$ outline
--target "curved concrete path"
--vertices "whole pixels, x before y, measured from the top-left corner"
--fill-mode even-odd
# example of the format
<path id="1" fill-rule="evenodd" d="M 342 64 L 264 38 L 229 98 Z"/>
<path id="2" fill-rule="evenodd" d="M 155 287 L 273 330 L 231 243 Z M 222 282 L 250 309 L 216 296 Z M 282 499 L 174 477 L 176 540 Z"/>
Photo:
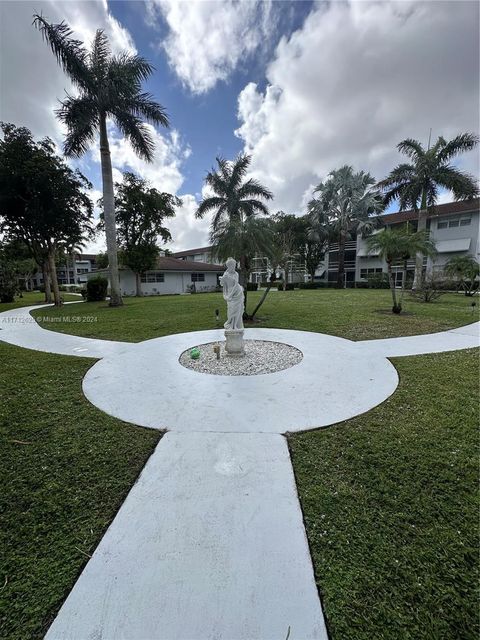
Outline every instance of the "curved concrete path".
<path id="1" fill-rule="evenodd" d="M 84 378 L 84 392 L 92 402 L 112 415 L 154 428 L 168 427 L 173 430 L 163 437 L 72 590 L 46 636 L 47 640 L 282 640 L 328 640 L 315 581 L 286 441 L 280 432 L 321 426 L 357 415 L 384 400 L 396 388 L 398 376 L 386 357 L 463 349 L 480 345 L 479 323 L 436 334 L 355 343 L 323 334 L 269 329 L 246 329 L 246 337 L 284 341 L 301 349 L 305 358 L 296 366 L 281 372 L 243 378 L 204 375 L 182 367 L 177 360 L 183 349 L 220 338 L 221 331 L 180 334 L 134 344 L 82 338 L 45 330 L 34 322 L 29 307 L 0 314 L 0 339 L 26 348 L 99 359 Z"/>

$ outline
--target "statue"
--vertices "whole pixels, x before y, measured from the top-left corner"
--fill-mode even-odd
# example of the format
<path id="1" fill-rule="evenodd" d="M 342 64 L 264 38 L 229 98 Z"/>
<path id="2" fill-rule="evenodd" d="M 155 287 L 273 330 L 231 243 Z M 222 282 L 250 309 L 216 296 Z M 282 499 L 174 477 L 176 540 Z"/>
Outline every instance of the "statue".
<path id="1" fill-rule="evenodd" d="M 227 269 L 219 279 L 221 285 L 223 289 L 223 296 L 227 304 L 227 320 L 223 327 L 228 330 L 243 330 L 244 294 L 243 287 L 238 283 L 239 277 L 236 268 L 236 261 L 232 258 L 228 258 L 226 262 Z"/>
<path id="2" fill-rule="evenodd" d="M 238 274 L 236 271 L 236 261 L 232 258 L 228 258 L 226 262 L 226 270 L 219 280 L 223 290 L 223 296 L 227 304 L 227 320 L 224 325 L 225 331 L 226 344 L 225 348 L 227 355 L 234 356 L 241 356 L 245 355 L 244 348 L 243 336 L 244 330 L 243 320 L 244 304 L 244 292 L 243 288 L 238 281 Z"/>

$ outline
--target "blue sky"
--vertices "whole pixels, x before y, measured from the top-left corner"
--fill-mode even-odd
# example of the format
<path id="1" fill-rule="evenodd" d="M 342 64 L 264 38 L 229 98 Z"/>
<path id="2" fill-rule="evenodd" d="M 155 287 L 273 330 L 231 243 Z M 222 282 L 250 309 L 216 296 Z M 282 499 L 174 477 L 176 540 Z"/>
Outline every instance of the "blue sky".
<path id="1" fill-rule="evenodd" d="M 146 89 L 154 95 L 167 109 L 172 127 L 179 130 L 184 141 L 193 151 L 183 166 L 183 190 L 189 193 L 201 193 L 205 174 L 215 163 L 216 155 L 232 158 L 243 150 L 242 140 L 233 134 L 238 125 L 237 104 L 238 95 L 248 82 L 255 82 L 263 90 L 266 84 L 265 67 L 280 37 L 287 36 L 300 27 L 312 8 L 312 2 L 294 1 L 279 2 L 276 10 L 278 23 L 273 36 L 262 51 L 250 56 L 240 63 L 225 82 L 219 82 L 208 92 L 198 95 L 183 86 L 177 75 L 169 66 L 165 53 L 157 43 L 168 35 L 168 27 L 160 16 L 154 27 L 146 24 L 143 3 L 118 1 L 108 2 L 109 10 L 121 24 L 127 27 L 139 52 L 155 66 L 156 71 L 146 85 Z"/>
<path id="2" fill-rule="evenodd" d="M 433 141 L 441 134 L 448 139 L 464 131 L 479 132 L 479 3 L 470 1 L 404 0 L 384 2 L 355 1 L 303 2 L 237 0 L 153 0 L 137 1 L 3 0 L 0 4 L 0 119 L 30 128 L 36 137 L 51 136 L 61 149 L 63 132 L 53 113 L 65 90 L 74 91 L 38 32 L 30 25 L 35 10 L 54 23 L 65 20 L 79 39 L 89 44 L 97 27 L 105 30 L 114 51 L 138 51 L 157 68 L 146 87 L 169 112 L 171 129 L 151 129 L 156 143 L 156 158 L 151 165 L 139 160 L 112 124 L 110 137 L 114 177 L 121 180 L 121 171 L 134 171 L 149 180 L 156 188 L 179 195 L 184 202 L 170 226 L 173 237 L 171 248 L 179 250 L 208 244 L 210 219 L 196 220 L 195 211 L 204 191 L 204 178 L 218 154 L 230 159 L 242 151 L 251 155 L 251 174 L 275 193 L 270 209 L 302 214 L 314 188 L 332 169 L 348 164 L 370 172 L 379 180 L 401 161 L 395 145 L 408 136 L 427 143 L 430 127 Z M 94 185 L 91 195 L 96 200 L 101 194 L 98 143 L 77 164 Z M 456 164 L 478 176 L 479 156 L 474 152 L 463 156 Z M 104 244 L 101 235 L 90 250 L 100 250 Z M 451 193 L 441 193 L 441 202 L 451 200 Z"/>

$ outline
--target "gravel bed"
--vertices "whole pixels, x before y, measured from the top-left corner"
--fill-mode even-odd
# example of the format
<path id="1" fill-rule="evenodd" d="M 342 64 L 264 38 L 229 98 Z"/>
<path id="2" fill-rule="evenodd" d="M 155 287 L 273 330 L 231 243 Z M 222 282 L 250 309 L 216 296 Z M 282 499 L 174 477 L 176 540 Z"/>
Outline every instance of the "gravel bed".
<path id="1" fill-rule="evenodd" d="M 226 354 L 225 349 L 225 342 L 213 342 L 196 346 L 200 351 L 200 356 L 197 360 L 190 358 L 190 351 L 195 345 L 181 354 L 179 361 L 184 367 L 203 373 L 218 375 L 243 376 L 264 374 L 271 373 L 289 368 L 299 363 L 303 357 L 302 352 L 296 348 L 287 344 L 269 341 L 251 340 L 245 340 L 245 357 L 233 357 Z M 217 343 L 220 347 L 220 361 L 216 356 L 213 349 Z"/>

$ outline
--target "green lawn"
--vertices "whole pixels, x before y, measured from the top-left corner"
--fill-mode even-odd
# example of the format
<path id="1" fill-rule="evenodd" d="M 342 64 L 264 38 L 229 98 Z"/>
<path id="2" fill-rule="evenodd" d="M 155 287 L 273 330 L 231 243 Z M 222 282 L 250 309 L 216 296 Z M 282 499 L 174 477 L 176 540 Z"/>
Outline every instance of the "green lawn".
<path id="1" fill-rule="evenodd" d="M 327 429 L 290 436 L 289 442 L 318 584 L 322 596 L 332 640 L 397 640 L 478 639 L 480 631 L 478 613 L 478 557 L 479 525 L 478 462 L 479 458 L 478 349 L 460 352 L 394 359 L 401 381 L 396 393 L 383 404 L 364 415 Z"/>
<path id="2" fill-rule="evenodd" d="M 423 304 L 406 299 L 405 304 L 406 315 L 396 316 L 388 312 L 391 307 L 390 291 L 382 290 L 341 290 L 327 289 L 313 291 L 271 292 L 260 311 L 258 327 L 293 328 L 303 330 L 322 332 L 355 340 L 412 335 L 444 330 L 469 323 L 478 319 L 478 304 L 474 315 L 471 308 L 472 299 L 460 294 L 447 294 L 434 303 Z M 165 296 L 142 298 L 126 298 L 124 309 L 110 309 L 106 303 L 87 303 L 75 306 L 74 312 L 70 306 L 49 310 L 48 317 L 89 316 L 94 322 L 42 322 L 45 328 L 84 336 L 135 342 L 173 333 L 215 328 L 215 308 L 220 310 L 223 325 L 226 306 L 220 293 L 183 296 Z M 261 292 L 248 293 L 248 307 L 251 311 Z M 33 315 L 42 316 L 45 312 L 39 311 Z"/>
<path id="3" fill-rule="evenodd" d="M 44 294 L 37 292 L 23 292 L 22 297 L 16 297 L 14 303 L 0 303 L 0 312 L 6 311 L 12 309 L 27 306 L 41 304 L 45 304 L 44 299 Z M 61 295 L 65 302 L 77 302 L 83 300 L 80 296 L 61 292 Z"/>
<path id="4" fill-rule="evenodd" d="M 478 638 L 477 598 L 478 540 L 478 349 L 454 353 L 395 359 L 401 382 L 396 394 L 368 414 L 329 428 L 288 437 L 316 572 L 332 640 L 428 640 Z M 3 556 L 0 562 L 0 638 L 7 640 L 40 638 L 158 441 L 160 433 L 128 425 L 107 416 L 88 403 L 81 393 L 81 379 L 93 361 L 30 351 L 0 343 L 0 360 L 8 365 L 0 370 L 0 531 Z M 407 302 L 408 315 L 401 318 L 376 312 L 389 307 L 388 291 L 320 291 L 273 292 L 261 312 L 260 325 L 323 331 L 355 339 L 408 334 L 444 329 L 474 321 L 468 297 L 449 295 L 430 305 Z M 104 304 L 84 304 L 48 310 L 48 315 L 98 316 L 97 323 L 51 324 L 44 326 L 69 332 L 125 340 L 140 340 L 157 335 L 215 327 L 214 308 L 225 309 L 220 294 L 197 295 L 127 300 L 124 309 L 110 309 Z"/>
<path id="5" fill-rule="evenodd" d="M 0 343 L 0 361 L 7 365 L 0 368 L 0 547 L 0 639 L 5 640 L 24 640 L 42 637 L 53 616 L 73 585 L 79 573 L 117 511 L 159 439 L 159 432 L 125 424 L 106 415 L 85 400 L 81 388 L 81 380 L 93 361 L 36 352 Z"/>

